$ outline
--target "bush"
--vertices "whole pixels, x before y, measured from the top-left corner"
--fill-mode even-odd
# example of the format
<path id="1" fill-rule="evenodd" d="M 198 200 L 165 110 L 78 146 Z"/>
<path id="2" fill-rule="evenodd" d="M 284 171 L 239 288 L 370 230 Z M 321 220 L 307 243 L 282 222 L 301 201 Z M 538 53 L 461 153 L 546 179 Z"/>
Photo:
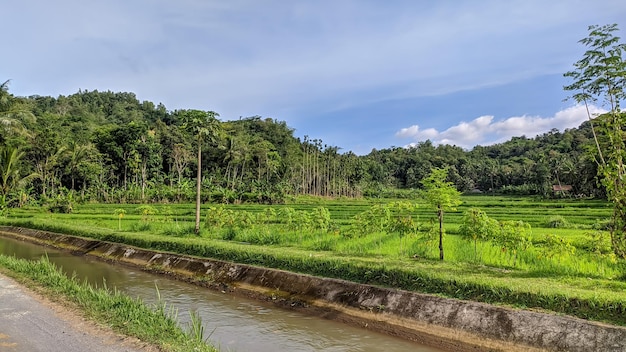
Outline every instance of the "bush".
<path id="1" fill-rule="evenodd" d="M 599 230 L 610 231 L 612 226 L 612 220 L 610 219 L 597 219 L 592 225 L 592 229 L 597 230 Z"/>
<path id="2" fill-rule="evenodd" d="M 145 222 L 141 222 L 139 223 L 133 223 L 131 226 L 131 231 L 134 232 L 145 232 L 150 230 L 152 226 L 151 227 L 151 223 Z"/>
<path id="3" fill-rule="evenodd" d="M 230 241 L 234 240 L 237 235 L 237 230 L 233 227 L 227 227 L 222 236 L 223 239 L 229 241 Z"/>
<path id="4" fill-rule="evenodd" d="M 570 225 L 563 216 L 557 215 L 549 218 L 545 225 L 549 228 L 566 228 L 570 226 Z"/>
<path id="5" fill-rule="evenodd" d="M 49 205 L 48 204 L 47 209 L 49 212 L 56 213 L 64 213 L 68 214 L 72 212 L 73 211 L 73 207 L 72 202 L 68 199 L 64 197 L 58 197 L 53 199 Z"/>

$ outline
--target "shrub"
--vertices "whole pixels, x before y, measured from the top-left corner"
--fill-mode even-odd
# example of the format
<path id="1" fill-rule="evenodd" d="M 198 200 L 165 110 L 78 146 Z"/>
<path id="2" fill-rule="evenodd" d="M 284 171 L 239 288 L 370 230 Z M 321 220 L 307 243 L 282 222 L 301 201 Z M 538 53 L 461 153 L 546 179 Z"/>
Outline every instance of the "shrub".
<path id="1" fill-rule="evenodd" d="M 592 229 L 597 230 L 611 231 L 612 222 L 612 219 L 597 219 L 592 225 Z"/>
<path id="2" fill-rule="evenodd" d="M 141 222 L 139 223 L 133 223 L 131 226 L 131 231 L 134 232 L 142 232 L 149 231 L 151 228 L 152 227 L 150 223 L 148 222 Z"/>
<path id="3" fill-rule="evenodd" d="M 47 210 L 50 212 L 55 213 L 71 213 L 73 210 L 73 206 L 71 202 L 65 198 L 57 197 L 47 206 Z"/>
<path id="4" fill-rule="evenodd" d="M 462 224 L 459 229 L 459 233 L 465 240 L 473 242 L 474 246 L 474 258 L 478 259 L 477 243 L 480 241 L 485 241 L 493 238 L 496 233 L 499 229 L 499 226 L 497 221 L 488 217 L 485 212 L 477 208 L 471 208 L 463 214 Z"/>
<path id="5" fill-rule="evenodd" d="M 141 215 L 141 221 L 144 222 L 148 222 L 151 218 L 151 216 L 157 214 L 157 210 L 154 206 L 148 205 L 142 205 L 135 208 L 136 212 Z"/>
<path id="6" fill-rule="evenodd" d="M 531 225 L 521 220 L 519 221 L 506 221 L 500 222 L 500 229 L 497 231 L 493 240 L 494 244 L 500 247 L 503 253 L 510 252 L 513 254 L 513 266 L 516 266 L 518 255 L 518 253 L 527 249 L 531 246 Z"/>
<path id="7" fill-rule="evenodd" d="M 551 228 L 566 228 L 570 226 L 570 225 L 563 216 L 557 215 L 555 216 L 550 217 L 546 223 L 546 227 Z"/>
<path id="8" fill-rule="evenodd" d="M 547 234 L 544 239 L 544 243 L 541 249 L 541 252 L 543 256 L 550 259 L 555 257 L 560 258 L 566 255 L 575 254 L 575 247 L 571 245 L 569 241 L 561 237 L 551 234 Z"/>

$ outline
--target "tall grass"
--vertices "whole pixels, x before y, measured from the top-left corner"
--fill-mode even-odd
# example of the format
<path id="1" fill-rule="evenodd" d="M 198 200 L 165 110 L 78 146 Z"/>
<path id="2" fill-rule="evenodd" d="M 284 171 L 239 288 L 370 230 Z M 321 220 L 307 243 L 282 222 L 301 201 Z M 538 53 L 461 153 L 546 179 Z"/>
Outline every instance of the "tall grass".
<path id="1" fill-rule="evenodd" d="M 81 283 L 74 277 L 68 277 L 58 268 L 45 257 L 38 261 L 29 261 L 0 254 L 0 268 L 5 273 L 30 286 L 36 286 L 51 294 L 51 297 L 62 297 L 63 301 L 80 308 L 90 318 L 111 327 L 117 332 L 155 344 L 165 351 L 181 352 L 192 351 L 200 351 L 213 352 L 218 351 L 197 337 L 201 322 L 196 321 L 193 329 L 189 332 L 185 332 L 166 309 L 164 304 L 151 308 L 145 305 L 141 300 L 132 298 L 117 291 L 105 287 L 96 288 L 86 283 Z"/>

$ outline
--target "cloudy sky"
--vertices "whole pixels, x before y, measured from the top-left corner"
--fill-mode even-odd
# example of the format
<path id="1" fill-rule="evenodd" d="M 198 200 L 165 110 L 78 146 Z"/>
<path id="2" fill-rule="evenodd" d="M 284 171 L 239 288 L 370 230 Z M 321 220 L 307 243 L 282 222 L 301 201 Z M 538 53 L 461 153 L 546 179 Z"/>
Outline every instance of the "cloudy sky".
<path id="1" fill-rule="evenodd" d="M 10 92 L 16 95 L 70 95 L 81 89 L 135 92 L 138 98 L 164 104 L 170 110 L 191 108 L 218 111 L 223 121 L 258 115 L 286 121 L 300 138 L 305 135 L 362 155 L 376 149 L 407 145 L 428 139 L 469 148 L 501 141 L 520 135 L 531 137 L 554 128 L 562 129 L 576 127 L 587 117 L 583 110 L 567 100 L 562 87 L 569 82 L 562 76 L 585 52 L 578 40 L 586 36 L 588 25 L 618 23 L 622 38 L 626 33 L 626 0 L 387 0 L 28 0 L 5 0 L 2 6 L 4 52 L 0 56 L 0 81 L 11 79 Z"/>

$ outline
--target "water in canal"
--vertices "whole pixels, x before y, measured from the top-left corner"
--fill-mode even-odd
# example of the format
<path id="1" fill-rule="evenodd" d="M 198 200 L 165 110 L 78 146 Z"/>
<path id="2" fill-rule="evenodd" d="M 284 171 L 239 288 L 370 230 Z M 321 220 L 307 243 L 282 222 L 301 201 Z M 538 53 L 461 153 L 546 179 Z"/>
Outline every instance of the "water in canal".
<path id="1" fill-rule="evenodd" d="M 198 312 L 203 322 L 206 333 L 210 333 L 209 340 L 223 351 L 245 352 L 284 351 L 385 351 L 440 352 L 441 350 L 416 344 L 411 342 L 340 323 L 281 309 L 267 303 L 224 294 L 194 285 L 188 284 L 120 265 L 111 265 L 89 257 L 79 256 L 0 236 L 0 253 L 27 259 L 38 259 L 45 254 L 56 264 L 70 274 L 75 273 L 79 280 L 86 280 L 95 285 L 102 286 L 104 280 L 108 287 L 117 289 L 133 297 L 138 297 L 148 304 L 157 304 L 157 286 L 162 300 L 178 309 L 178 317 L 184 327 L 189 320 L 189 312 L 194 311 Z"/>

